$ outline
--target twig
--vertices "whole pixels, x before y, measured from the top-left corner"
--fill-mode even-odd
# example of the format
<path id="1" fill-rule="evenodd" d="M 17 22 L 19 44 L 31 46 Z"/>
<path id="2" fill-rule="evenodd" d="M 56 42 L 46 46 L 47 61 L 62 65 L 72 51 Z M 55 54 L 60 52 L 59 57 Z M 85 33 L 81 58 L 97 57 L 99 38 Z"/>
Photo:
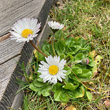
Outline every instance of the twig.
<path id="1" fill-rule="evenodd" d="M 1 43 L 4 39 L 5 40 L 9 38 L 11 34 L 9 33 L 5 35 L 0 37 L 0 41 Z"/>

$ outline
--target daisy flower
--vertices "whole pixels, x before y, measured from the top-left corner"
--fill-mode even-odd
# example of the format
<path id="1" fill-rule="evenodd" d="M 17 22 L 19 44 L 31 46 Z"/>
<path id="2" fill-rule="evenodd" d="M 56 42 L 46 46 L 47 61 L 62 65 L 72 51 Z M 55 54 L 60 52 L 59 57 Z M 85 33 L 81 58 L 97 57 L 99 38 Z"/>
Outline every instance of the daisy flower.
<path id="1" fill-rule="evenodd" d="M 61 30 L 64 26 L 64 25 L 59 23 L 55 21 L 48 21 L 48 23 L 49 27 L 50 27 L 55 30 Z"/>
<path id="2" fill-rule="evenodd" d="M 32 39 L 38 35 L 37 33 L 41 30 L 40 29 L 41 23 L 38 23 L 38 20 L 33 18 L 32 19 L 30 18 L 24 18 L 20 20 L 19 20 L 13 25 L 11 29 L 13 30 L 9 32 L 12 34 L 10 35 L 12 36 L 10 36 L 12 40 L 16 40 L 16 42 L 25 42 L 25 41 L 29 42 L 30 40 L 34 40 Z"/>
<path id="3" fill-rule="evenodd" d="M 58 56 L 53 56 L 55 57 L 49 56 L 44 58 L 47 60 L 45 61 L 47 62 L 41 61 L 41 64 L 39 65 L 40 69 L 39 67 L 38 72 L 39 72 L 42 74 L 38 77 L 42 78 L 44 82 L 48 82 L 47 81 L 50 83 L 56 84 L 58 80 L 62 82 L 62 79 L 64 79 L 66 74 L 64 73 L 68 71 L 64 70 L 63 69 L 66 62 L 66 60 L 62 59 L 60 62 L 60 57 Z"/>

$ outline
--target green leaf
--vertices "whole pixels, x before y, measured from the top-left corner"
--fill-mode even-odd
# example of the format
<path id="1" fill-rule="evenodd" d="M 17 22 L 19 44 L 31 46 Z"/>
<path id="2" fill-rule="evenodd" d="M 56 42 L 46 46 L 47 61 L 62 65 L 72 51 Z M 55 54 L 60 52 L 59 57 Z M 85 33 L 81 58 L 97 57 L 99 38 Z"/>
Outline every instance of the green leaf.
<path id="1" fill-rule="evenodd" d="M 63 53 L 61 53 L 60 56 L 61 59 L 65 59 L 66 57 L 67 56 Z"/>
<path id="2" fill-rule="evenodd" d="M 59 30 L 55 32 L 55 37 L 57 40 L 61 40 L 61 38 L 64 38 L 64 32 L 61 30 Z"/>
<path id="3" fill-rule="evenodd" d="M 89 101 L 93 100 L 92 99 L 92 94 L 90 92 L 86 91 L 86 95 Z"/>
<path id="4" fill-rule="evenodd" d="M 96 51 L 94 50 L 90 52 L 89 51 L 89 55 L 92 59 L 93 61 L 94 59 L 94 58 L 96 55 Z"/>
<path id="5" fill-rule="evenodd" d="M 100 65 L 102 58 L 103 60 L 102 56 L 98 55 L 97 55 L 94 61 L 94 66 L 92 70 L 93 70 L 93 74 L 95 75 L 96 74 L 98 70 L 98 66 Z"/>
<path id="6" fill-rule="evenodd" d="M 60 99 L 62 92 L 62 91 L 57 90 L 54 94 L 54 97 L 55 101 L 62 101 Z"/>
<path id="7" fill-rule="evenodd" d="M 83 86 L 80 87 L 75 90 L 76 91 L 69 92 L 70 97 L 72 98 L 70 99 L 74 99 L 79 98 L 84 96 L 85 92 L 85 90 Z"/>
<path id="8" fill-rule="evenodd" d="M 71 38 L 67 38 L 65 42 L 66 46 L 70 47 L 72 43 L 73 44 L 75 42 L 73 37 L 69 37 Z"/>
<path id="9" fill-rule="evenodd" d="M 69 52 L 68 53 L 66 56 L 66 58 L 70 58 L 69 63 L 72 62 L 73 62 L 74 58 L 72 54 Z"/>
<path id="10" fill-rule="evenodd" d="M 89 52 L 91 49 L 91 47 L 89 46 L 85 46 L 87 47 L 80 48 L 80 51 L 86 52 L 85 51 Z"/>
<path id="11" fill-rule="evenodd" d="M 53 89 L 53 93 L 54 92 L 58 90 L 61 90 L 62 89 L 62 85 L 64 85 L 60 83 L 56 83 L 53 87 L 52 91 Z"/>
<path id="12" fill-rule="evenodd" d="M 92 74 L 93 76 L 92 70 L 84 68 L 87 66 L 81 65 L 83 66 L 79 65 L 77 65 L 73 67 L 72 70 L 73 74 L 77 74 L 76 75 L 79 79 L 84 80 L 91 78 Z M 72 75 L 71 78 L 73 77 Z"/>
<path id="13" fill-rule="evenodd" d="M 49 96 L 50 94 L 50 92 L 52 88 L 52 86 L 46 86 L 46 85 L 42 87 L 38 93 L 38 95 L 42 95 L 41 94 L 44 96 Z"/>
<path id="14" fill-rule="evenodd" d="M 50 96 L 50 91 L 45 91 L 41 93 L 42 95 L 46 97 L 49 96 Z"/>
<path id="15" fill-rule="evenodd" d="M 54 85 L 53 89 L 55 102 L 56 101 L 68 102 L 69 101 L 69 97 L 67 93 L 66 95 L 66 91 L 62 88 L 62 85 L 64 84 L 58 83 L 55 85 Z"/>
<path id="16" fill-rule="evenodd" d="M 35 79 L 29 86 L 30 89 L 36 92 L 38 92 L 38 95 L 49 96 L 50 94 L 50 92 L 53 86 L 47 83 L 43 83 L 41 78 L 37 78 L 39 79 Z"/>
<path id="17" fill-rule="evenodd" d="M 43 87 L 44 85 L 45 84 L 36 80 L 33 82 L 33 85 L 36 87 Z"/>
<path id="18" fill-rule="evenodd" d="M 32 82 L 29 86 L 30 89 L 36 92 L 40 91 L 40 88 L 35 87 Z"/>
<path id="19" fill-rule="evenodd" d="M 80 68 L 76 66 L 72 68 L 72 73 L 73 71 L 75 75 L 76 74 L 79 75 L 77 74 L 82 74 L 82 68 Z"/>
<path id="20" fill-rule="evenodd" d="M 58 50 L 56 51 L 58 54 L 59 55 L 63 54 L 61 53 L 65 51 L 65 46 L 63 42 L 64 41 L 59 41 L 55 43 L 55 50 Z"/>
<path id="21" fill-rule="evenodd" d="M 68 54 L 69 54 L 73 55 L 77 53 L 81 47 L 81 46 L 76 45 L 78 46 L 72 45 L 74 46 L 70 47 L 69 48 Z"/>
<path id="22" fill-rule="evenodd" d="M 71 74 L 72 68 L 68 67 L 70 66 L 65 66 L 64 69 L 65 70 L 67 71 L 66 74 L 67 75 Z"/>
<path id="23" fill-rule="evenodd" d="M 79 63 L 83 60 L 84 56 L 84 54 L 82 53 L 78 53 L 75 57 L 75 62 L 79 62 Z"/>
<path id="24" fill-rule="evenodd" d="M 63 92 L 62 92 L 60 96 L 60 100 L 63 102 L 68 102 L 70 98 L 68 94 L 65 92 L 67 91 Z"/>
<path id="25" fill-rule="evenodd" d="M 98 65 L 102 62 L 100 61 L 104 58 L 100 55 L 97 55 L 95 59 L 95 64 Z"/>
<path id="26" fill-rule="evenodd" d="M 55 87 L 57 88 L 55 89 L 54 87 L 54 97 L 55 101 L 66 102 L 68 102 L 70 98 L 68 94 L 66 92 L 61 86 L 62 85 L 57 84 Z"/>
<path id="27" fill-rule="evenodd" d="M 36 80 L 40 82 L 43 82 L 43 79 L 39 77 L 38 76 Z"/>
<path id="28" fill-rule="evenodd" d="M 65 89 L 67 89 L 72 91 L 76 89 L 79 85 L 80 84 L 73 85 L 75 84 L 69 83 L 65 83 L 67 84 L 62 87 Z"/>
<path id="29" fill-rule="evenodd" d="M 88 65 L 92 67 L 96 66 L 95 65 L 95 64 L 92 58 L 90 56 L 89 59 L 89 64 Z"/>
<path id="30" fill-rule="evenodd" d="M 78 77 L 83 78 L 90 78 L 93 74 L 91 73 L 93 72 L 88 69 L 83 69 L 82 72 L 82 74 L 79 74 Z"/>

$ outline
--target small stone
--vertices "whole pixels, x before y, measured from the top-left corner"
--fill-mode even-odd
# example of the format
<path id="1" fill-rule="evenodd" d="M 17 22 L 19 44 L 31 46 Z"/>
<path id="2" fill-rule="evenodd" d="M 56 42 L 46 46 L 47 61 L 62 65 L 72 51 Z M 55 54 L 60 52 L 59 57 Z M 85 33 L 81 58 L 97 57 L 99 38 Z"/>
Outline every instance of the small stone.
<path id="1" fill-rule="evenodd" d="M 110 100 L 108 99 L 104 101 L 104 103 L 106 107 L 110 107 Z"/>

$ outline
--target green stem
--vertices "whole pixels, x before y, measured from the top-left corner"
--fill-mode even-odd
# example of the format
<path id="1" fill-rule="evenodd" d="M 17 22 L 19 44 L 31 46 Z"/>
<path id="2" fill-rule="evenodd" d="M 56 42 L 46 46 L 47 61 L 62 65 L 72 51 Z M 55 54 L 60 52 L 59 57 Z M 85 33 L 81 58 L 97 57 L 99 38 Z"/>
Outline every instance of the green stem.
<path id="1" fill-rule="evenodd" d="M 56 57 L 56 55 L 54 47 L 54 36 L 52 36 L 52 47 L 53 53 Z"/>

